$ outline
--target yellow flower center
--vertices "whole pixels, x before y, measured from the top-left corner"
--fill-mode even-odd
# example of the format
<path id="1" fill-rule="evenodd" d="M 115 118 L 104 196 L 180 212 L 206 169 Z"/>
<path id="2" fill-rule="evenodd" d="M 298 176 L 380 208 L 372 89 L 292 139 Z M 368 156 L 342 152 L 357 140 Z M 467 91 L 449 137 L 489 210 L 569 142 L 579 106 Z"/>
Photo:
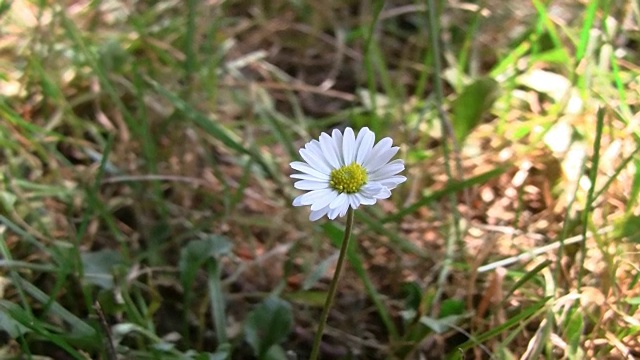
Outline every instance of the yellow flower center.
<path id="1" fill-rule="evenodd" d="M 355 162 L 351 164 L 331 171 L 329 183 L 331 188 L 332 188 L 340 193 L 345 193 L 352 194 L 358 192 L 367 181 L 367 176 L 366 169 Z"/>

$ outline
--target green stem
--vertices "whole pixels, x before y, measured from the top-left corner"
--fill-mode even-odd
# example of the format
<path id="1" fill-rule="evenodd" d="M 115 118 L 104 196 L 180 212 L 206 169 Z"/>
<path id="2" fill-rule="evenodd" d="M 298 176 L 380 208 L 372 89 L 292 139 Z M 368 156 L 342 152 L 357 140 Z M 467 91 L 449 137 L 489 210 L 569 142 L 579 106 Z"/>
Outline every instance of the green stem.
<path id="1" fill-rule="evenodd" d="M 346 226 L 342 243 L 336 268 L 327 296 L 316 334 L 314 339 L 312 352 L 309 359 L 312 360 L 317 360 L 319 353 L 320 345 L 324 329 L 336 291 L 338 282 L 346 255 L 354 220 L 354 208 L 349 208 L 347 215 Z"/>

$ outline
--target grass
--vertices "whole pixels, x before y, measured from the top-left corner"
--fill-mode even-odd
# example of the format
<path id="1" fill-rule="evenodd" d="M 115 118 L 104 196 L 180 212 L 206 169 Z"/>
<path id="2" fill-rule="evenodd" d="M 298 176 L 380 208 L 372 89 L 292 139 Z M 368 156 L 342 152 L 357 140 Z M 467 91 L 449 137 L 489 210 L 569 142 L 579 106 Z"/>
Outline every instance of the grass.
<path id="1" fill-rule="evenodd" d="M 629 359 L 640 356 L 639 229 L 640 153 L 638 54 L 640 11 L 636 3 L 533 1 L 506 6 L 499 2 L 466 3 L 381 1 L 332 4 L 284 1 L 160 2 L 73 1 L 63 5 L 16 0 L 0 3 L 0 300 L 1 358 L 100 359 L 279 359 L 308 357 L 344 226 L 342 221 L 308 223 L 306 210 L 290 206 L 296 193 L 288 176 L 299 146 L 336 126 L 368 127 L 400 144 L 408 179 L 389 200 L 356 212 L 354 237 L 321 349 L 322 358 L 456 359 L 461 358 L 600 358 Z"/>

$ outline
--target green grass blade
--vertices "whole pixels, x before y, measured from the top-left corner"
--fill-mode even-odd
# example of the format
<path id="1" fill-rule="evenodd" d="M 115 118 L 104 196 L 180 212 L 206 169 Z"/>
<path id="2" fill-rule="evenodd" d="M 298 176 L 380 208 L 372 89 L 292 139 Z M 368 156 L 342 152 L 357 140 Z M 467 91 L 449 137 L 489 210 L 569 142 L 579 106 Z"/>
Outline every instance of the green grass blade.
<path id="1" fill-rule="evenodd" d="M 514 284 L 512 286 L 505 294 L 500 307 L 505 303 L 512 294 L 526 283 L 535 277 L 542 271 L 548 267 L 553 261 L 546 259 L 534 268 L 527 272 Z"/>
<path id="2" fill-rule="evenodd" d="M 144 79 L 149 83 L 154 90 L 165 98 L 171 103 L 184 115 L 202 129 L 220 141 L 226 146 L 242 154 L 250 154 L 249 149 L 242 145 L 239 138 L 234 134 L 220 125 L 214 120 L 209 118 L 197 110 L 174 93 L 170 91 L 151 78 Z"/>
<path id="3" fill-rule="evenodd" d="M 50 304 L 49 308 L 49 312 L 53 315 L 59 318 L 68 324 L 72 330 L 70 335 L 74 338 L 91 340 L 96 338 L 97 334 L 96 330 L 78 317 L 66 309 L 47 294 L 26 280 L 17 275 L 16 279 L 25 292 L 42 304 Z"/>
<path id="4" fill-rule="evenodd" d="M 75 359 L 80 360 L 84 360 L 88 359 L 75 349 L 60 335 L 53 333 L 49 330 L 50 326 L 35 318 L 28 312 L 16 304 L 0 298 L 0 312 L 4 313 L 9 316 L 19 324 L 25 328 L 29 329 L 43 338 L 59 347 L 61 349 L 65 351 Z M 64 330 L 58 330 L 61 332 Z"/>
<path id="5" fill-rule="evenodd" d="M 590 33 L 593 25 L 599 1 L 597 0 L 590 0 L 584 15 L 585 16 L 582 28 L 580 33 L 580 37 L 578 46 L 576 50 L 575 63 L 580 63 L 584 57 L 586 53 L 589 42 L 590 37 Z"/>
<path id="6" fill-rule="evenodd" d="M 219 346 L 228 342 L 227 328 L 226 323 L 226 315 L 224 301 L 224 293 L 221 284 L 221 272 L 220 265 L 216 259 L 210 259 L 207 264 L 209 297 L 210 299 L 212 315 L 217 341 Z"/>
<path id="7" fill-rule="evenodd" d="M 580 267 L 577 282 L 577 289 L 581 288 L 584 272 L 584 267 L 586 259 L 586 246 L 587 232 L 589 221 L 593 206 L 596 183 L 600 157 L 600 149 L 604 123 L 605 112 L 604 108 L 600 108 L 597 113 L 597 122 L 595 138 L 593 149 L 593 154 L 589 176 L 590 185 L 584 210 L 582 216 L 582 236 L 580 262 L 579 260 Z"/>
<path id="8" fill-rule="evenodd" d="M 452 353 L 449 359 L 458 359 L 460 354 L 462 354 L 474 346 L 482 343 L 501 334 L 502 333 L 516 326 L 521 326 L 545 311 L 548 299 L 543 299 L 529 306 L 524 308 L 500 325 L 495 327 L 484 333 L 477 335 L 464 343 L 456 347 L 457 351 Z"/>
<path id="9" fill-rule="evenodd" d="M 416 211 L 420 208 L 428 204 L 438 200 L 446 196 L 450 196 L 469 187 L 485 183 L 490 179 L 500 175 L 506 171 L 508 167 L 499 167 L 473 177 L 460 181 L 453 181 L 446 185 L 444 189 L 432 193 L 428 195 L 424 196 L 413 204 L 381 220 L 382 224 L 391 221 L 395 221 L 407 215 Z"/>

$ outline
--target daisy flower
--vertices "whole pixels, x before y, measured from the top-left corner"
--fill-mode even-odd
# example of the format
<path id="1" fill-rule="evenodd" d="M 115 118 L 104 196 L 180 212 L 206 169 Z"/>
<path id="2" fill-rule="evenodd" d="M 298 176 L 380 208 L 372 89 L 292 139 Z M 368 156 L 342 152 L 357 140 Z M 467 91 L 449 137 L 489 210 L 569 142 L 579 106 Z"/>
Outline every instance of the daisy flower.
<path id="1" fill-rule="evenodd" d="M 346 128 L 344 134 L 338 130 L 333 130 L 332 135 L 323 132 L 318 139 L 308 142 L 299 152 L 304 162 L 296 161 L 290 163 L 291 167 L 300 172 L 290 176 L 300 181 L 295 182 L 294 188 L 309 191 L 293 199 L 293 206 L 311 206 L 310 220 L 315 221 L 326 215 L 331 219 L 345 215 L 350 207 L 356 209 L 361 205 L 374 205 L 378 199 L 390 198 L 392 188 L 407 180 L 405 176 L 396 175 L 404 170 L 404 161 L 399 159 L 389 161 L 398 151 L 400 147 L 392 147 L 392 138 L 386 137 L 374 145 L 376 135 L 366 127 L 361 129 L 356 137 L 352 128 Z"/>

